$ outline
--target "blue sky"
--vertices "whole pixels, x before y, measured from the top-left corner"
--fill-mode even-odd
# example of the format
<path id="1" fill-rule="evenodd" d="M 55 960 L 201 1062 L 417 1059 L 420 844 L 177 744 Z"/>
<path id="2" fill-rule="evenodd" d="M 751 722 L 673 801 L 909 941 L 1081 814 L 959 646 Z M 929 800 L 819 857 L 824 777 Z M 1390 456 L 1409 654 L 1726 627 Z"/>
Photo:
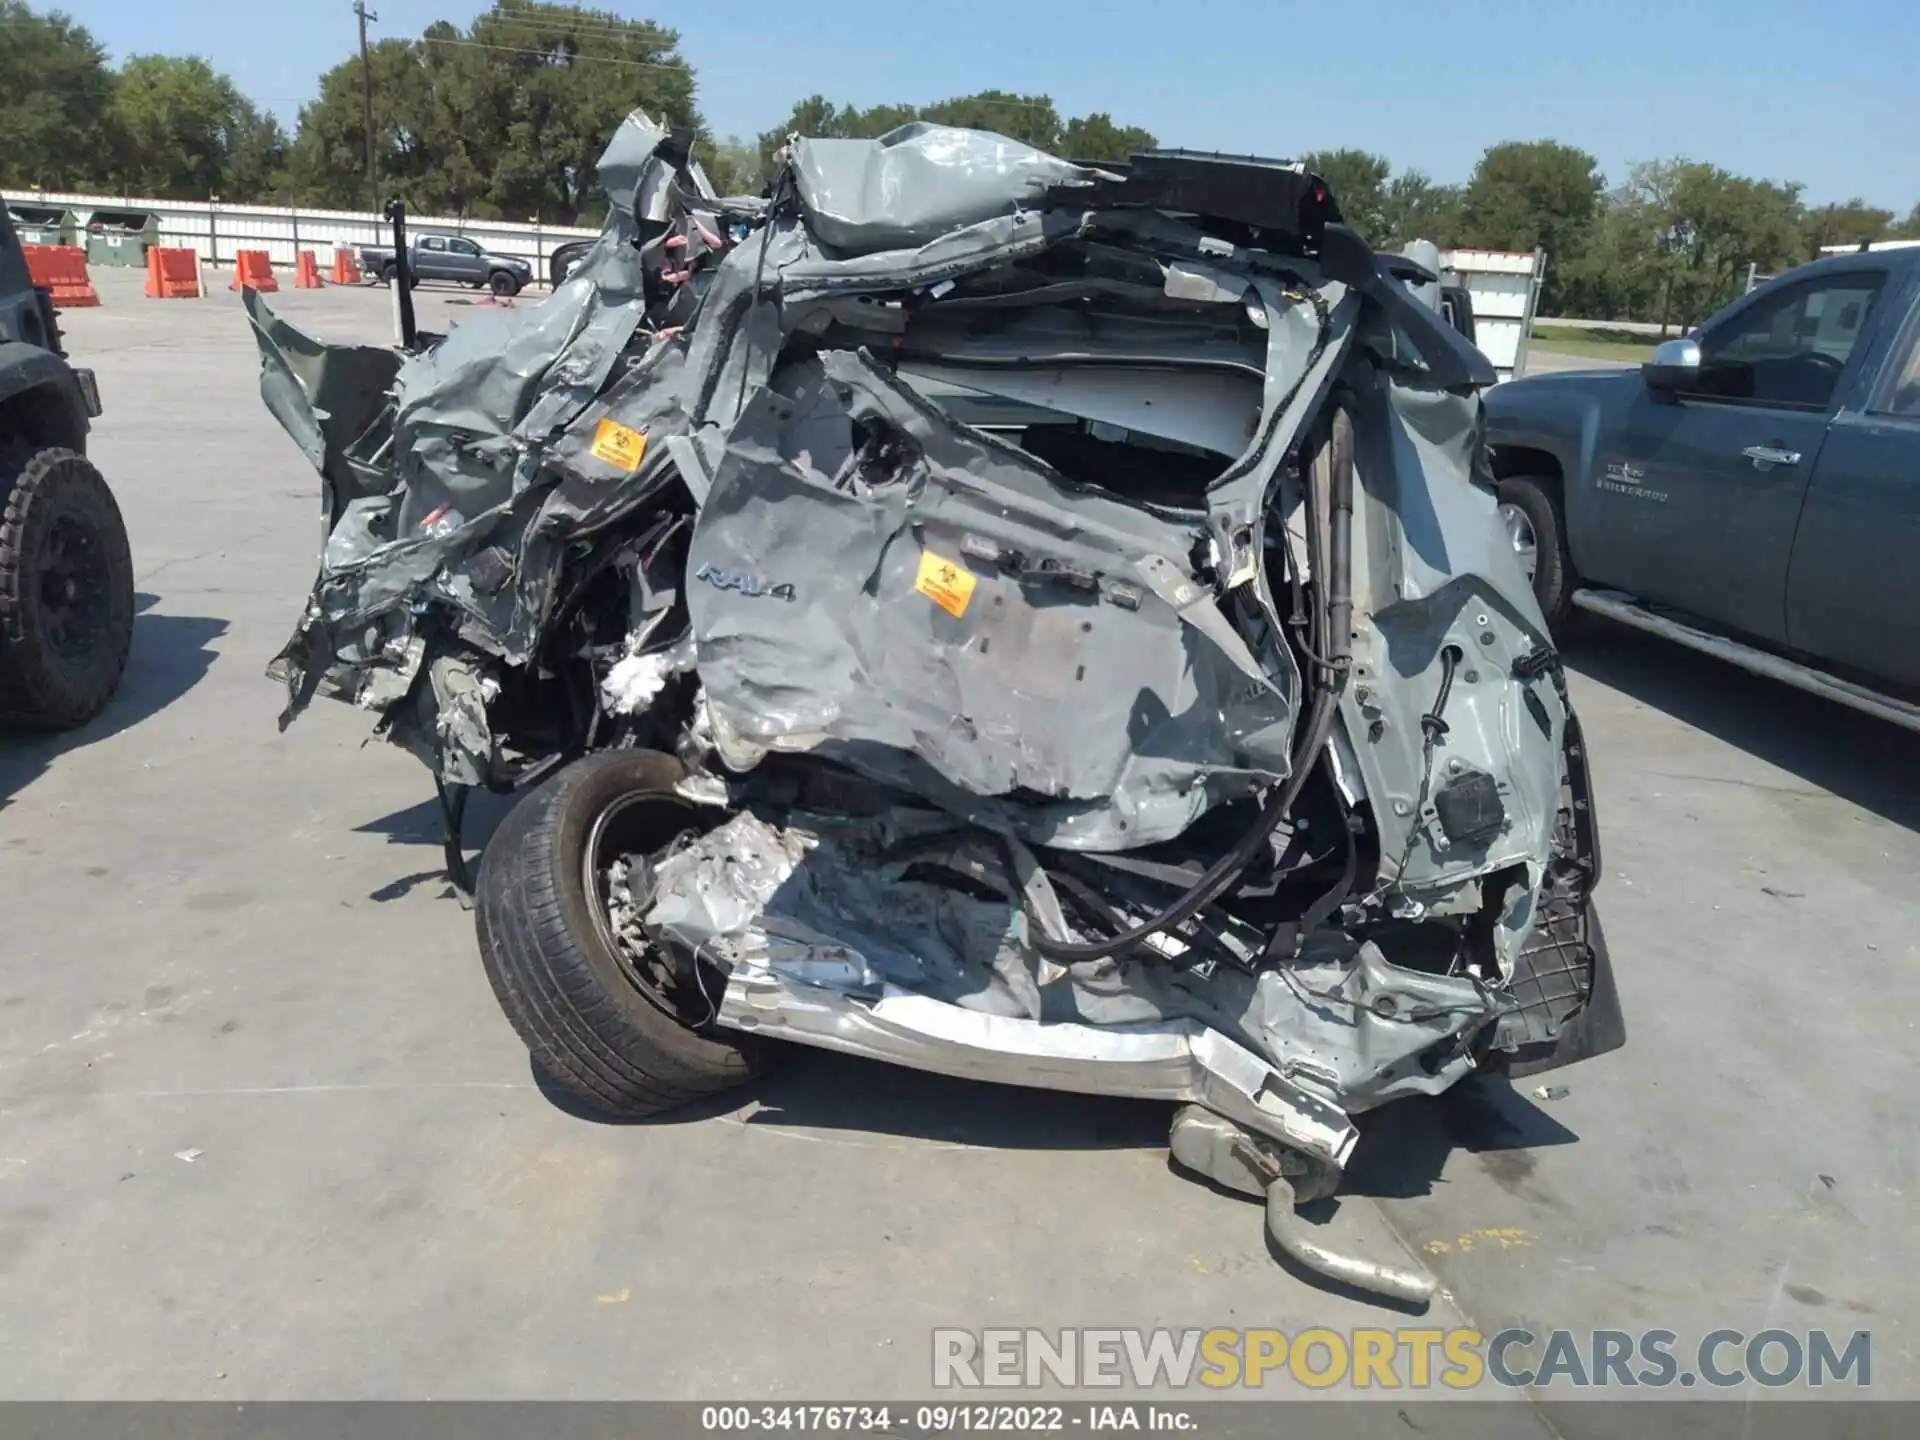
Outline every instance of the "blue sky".
<path id="1" fill-rule="evenodd" d="M 600 0 L 599 8 L 672 19 L 698 78 L 700 105 L 717 133 L 748 136 L 779 121 L 794 99 L 816 91 L 841 102 L 928 101 L 986 88 L 1049 93 L 1065 115 L 1098 109 L 1153 130 L 1164 144 L 1286 155 L 1321 147 L 1359 145 L 1442 180 L 1464 179 L 1483 147 L 1498 140 L 1550 138 L 1587 148 L 1613 180 L 1634 160 L 1682 154 L 1763 178 L 1804 181 L 1815 202 L 1859 196 L 1903 214 L 1920 199 L 1920 0 L 1374 0 L 1347 6 L 1291 0 L 1122 0 L 1056 5 L 1037 0 L 784 0 L 702 0 L 671 6 Z M 151 50 L 200 53 L 289 122 L 324 70 L 352 54 L 356 31 L 349 0 L 171 0 L 66 0 L 64 7 L 119 58 Z M 437 17 L 463 22 L 488 6 L 464 0 L 370 0 L 380 36 L 415 36 Z"/>

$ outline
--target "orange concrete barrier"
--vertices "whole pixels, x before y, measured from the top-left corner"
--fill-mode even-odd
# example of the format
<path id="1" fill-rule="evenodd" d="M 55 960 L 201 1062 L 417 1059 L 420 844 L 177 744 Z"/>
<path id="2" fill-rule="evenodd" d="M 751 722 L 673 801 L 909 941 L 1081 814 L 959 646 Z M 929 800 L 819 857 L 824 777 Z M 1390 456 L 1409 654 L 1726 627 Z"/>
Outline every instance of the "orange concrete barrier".
<path id="1" fill-rule="evenodd" d="M 322 288 L 322 282 L 318 270 L 315 253 L 309 250 L 298 251 L 294 288 L 317 289 Z"/>
<path id="2" fill-rule="evenodd" d="M 192 248 L 171 248 L 154 246 L 147 251 L 148 270 L 145 293 L 148 298 L 198 298 L 201 294 L 198 255 Z"/>
<path id="3" fill-rule="evenodd" d="M 241 250 L 236 253 L 236 266 L 234 279 L 230 288 L 234 290 L 251 289 L 264 292 L 277 292 L 278 286 L 270 264 L 268 251 L 263 250 Z"/>
<path id="4" fill-rule="evenodd" d="M 49 289 L 55 307 L 74 308 L 99 305 L 101 300 L 89 277 L 84 249 L 71 246 L 49 246 L 23 245 L 33 285 Z"/>
<path id="5" fill-rule="evenodd" d="M 331 281 L 335 285 L 359 285 L 363 278 L 353 250 L 345 248 L 337 248 L 334 252 Z"/>

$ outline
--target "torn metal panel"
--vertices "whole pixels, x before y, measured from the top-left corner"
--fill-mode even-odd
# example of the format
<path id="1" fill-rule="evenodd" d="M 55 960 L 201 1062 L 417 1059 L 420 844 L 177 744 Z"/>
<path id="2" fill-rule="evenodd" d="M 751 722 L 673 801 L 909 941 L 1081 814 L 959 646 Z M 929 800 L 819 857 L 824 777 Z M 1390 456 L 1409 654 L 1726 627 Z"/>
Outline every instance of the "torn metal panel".
<path id="1" fill-rule="evenodd" d="M 725 964 L 741 988 L 728 998 L 765 1025 L 818 1006 L 849 1015 L 833 996 L 871 1006 L 904 993 L 974 1013 L 1040 1024 L 1179 1033 L 1182 1026 L 1204 1027 L 1258 1056 L 1298 1107 L 1310 1096 L 1355 1113 L 1409 1094 L 1439 1094 L 1473 1067 L 1469 1038 L 1513 1007 L 1484 982 L 1412 971 L 1389 963 L 1377 945 L 1325 942 L 1293 963 L 1258 976 L 1223 970 L 1205 977 L 1149 961 L 1106 961 L 1051 967 L 1027 946 L 1017 910 L 905 875 L 889 855 L 934 853 L 905 846 L 902 838 L 939 823 L 924 812 L 820 831 L 777 825 L 747 811 L 657 863 L 646 880 L 652 906 L 637 922 L 650 933 Z M 1016 876 L 991 860 L 980 874 L 1011 888 Z"/>
<path id="2" fill-rule="evenodd" d="M 1479 876 L 1518 869 L 1524 877 L 1496 927 L 1495 952 L 1504 973 L 1534 924 L 1533 898 L 1556 826 L 1566 706 L 1545 672 L 1526 679 L 1522 661 L 1548 644 L 1545 623 L 1511 548 L 1498 543 L 1494 495 L 1476 480 L 1478 401 L 1407 378 L 1382 377 L 1354 392 L 1361 500 L 1355 515 L 1356 630 L 1353 684 L 1342 704 L 1356 759 L 1380 827 L 1385 877 L 1406 892 L 1406 905 L 1443 904 L 1442 892 Z M 1450 796 L 1485 792 L 1486 820 L 1479 828 L 1445 822 Z M 1437 714 L 1450 651 L 1454 679 Z"/>
<path id="3" fill-rule="evenodd" d="M 393 484 L 392 472 L 354 463 L 353 457 L 376 453 L 385 436 L 389 394 L 402 358 L 386 347 L 332 345 L 319 341 L 274 312 L 256 289 L 243 289 L 242 297 L 262 359 L 262 400 L 323 477 L 323 535 L 331 532 L 348 506 L 368 495 L 385 493 Z"/>
<path id="4" fill-rule="evenodd" d="M 909 376 L 971 388 L 1051 412 L 1176 441 L 1228 456 L 1238 453 L 1256 427 L 1259 414 L 1259 382 L 1253 378 L 1161 369 L 1106 367 L 1091 375 L 1083 368 L 1031 366 L 999 371 L 909 360 L 901 367 Z"/>
<path id="5" fill-rule="evenodd" d="M 1162 595 L 1156 562 L 1181 573 L 1199 537 L 1193 523 L 1159 518 L 1105 496 L 1071 490 L 1019 451 L 957 428 L 859 355 L 829 352 L 786 377 L 787 396 L 767 391 L 736 427 L 694 533 L 689 606 L 709 701 L 734 731 L 772 749 L 813 751 L 909 789 L 935 788 L 957 814 L 1046 843 L 1109 850 L 1170 839 L 1210 806 L 1287 772 L 1287 752 L 1262 741 L 1288 729 L 1296 698 L 1234 646 L 1231 655 Z M 1195 588 L 1194 609 L 1213 607 Z"/>
<path id="6" fill-rule="evenodd" d="M 852 255 L 913 247 L 993 216 L 1033 207 L 1051 187 L 1089 183 L 1094 173 L 1002 136 L 986 132 L 915 122 L 899 127 L 874 141 L 800 138 L 793 147 L 794 176 L 810 229 L 823 245 Z"/>

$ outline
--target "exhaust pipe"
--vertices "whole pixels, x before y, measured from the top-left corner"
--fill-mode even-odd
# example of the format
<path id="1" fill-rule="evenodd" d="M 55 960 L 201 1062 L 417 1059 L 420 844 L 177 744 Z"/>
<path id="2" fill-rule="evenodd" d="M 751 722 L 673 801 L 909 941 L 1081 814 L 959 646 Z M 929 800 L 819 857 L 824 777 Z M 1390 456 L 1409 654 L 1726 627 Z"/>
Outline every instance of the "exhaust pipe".
<path id="1" fill-rule="evenodd" d="M 1413 1306 L 1426 1305 L 1437 1288 L 1432 1277 L 1416 1269 L 1389 1265 L 1338 1252 L 1322 1243 L 1297 1213 L 1297 1205 L 1330 1195 L 1337 1186 L 1340 1170 L 1241 1127 L 1227 1117 L 1190 1104 L 1175 1114 L 1170 1135 L 1170 1151 L 1178 1164 L 1238 1193 L 1265 1198 L 1267 1231 L 1281 1252 L 1309 1271 L 1336 1282 Z"/>
<path id="2" fill-rule="evenodd" d="M 1294 1187 L 1289 1177 L 1276 1175 L 1266 1190 L 1265 1203 L 1267 1231 L 1280 1250 L 1305 1268 L 1330 1280 L 1416 1306 L 1425 1306 L 1435 1293 L 1437 1283 L 1425 1273 L 1339 1253 L 1316 1242 L 1297 1213 Z"/>

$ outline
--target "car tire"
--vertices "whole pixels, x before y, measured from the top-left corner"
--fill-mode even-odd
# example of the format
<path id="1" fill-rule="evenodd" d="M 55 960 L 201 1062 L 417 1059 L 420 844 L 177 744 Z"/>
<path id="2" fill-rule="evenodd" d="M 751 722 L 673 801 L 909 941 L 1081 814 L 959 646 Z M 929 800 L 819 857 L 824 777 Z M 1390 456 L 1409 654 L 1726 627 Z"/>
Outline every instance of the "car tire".
<path id="1" fill-rule="evenodd" d="M 86 457 L 70 449 L 15 446 L 0 450 L 0 724 L 27 730 L 67 730 L 87 722 L 105 706 L 119 684 L 130 649 L 135 607 L 133 565 L 123 519 L 107 483 Z"/>
<path id="2" fill-rule="evenodd" d="M 1565 538 L 1565 526 L 1556 482 L 1546 477 L 1525 474 L 1510 476 L 1498 482 L 1498 497 L 1502 506 L 1512 506 L 1522 513 L 1532 529 L 1535 543 L 1535 568 L 1532 583 L 1534 593 L 1551 632 L 1565 629 L 1572 616 L 1571 596 L 1575 587 L 1575 576 Z"/>
<path id="3" fill-rule="evenodd" d="M 566 280 L 572 271 L 591 249 L 593 242 L 571 242 L 557 248 L 549 258 L 549 283 L 551 288 L 558 289 Z"/>
<path id="4" fill-rule="evenodd" d="M 510 297 L 516 295 L 520 287 L 515 277 L 504 271 L 494 271 L 488 278 L 488 287 L 496 297 Z"/>
<path id="5" fill-rule="evenodd" d="M 624 749 L 591 753 L 565 768 L 508 812 L 484 852 L 475 888 L 475 918 L 483 963 L 499 1003 L 546 1079 L 587 1108 L 619 1119 L 644 1116 L 729 1090 L 766 1071 L 775 1051 L 759 1038 L 706 1024 L 723 978 L 709 970 L 693 1005 L 672 1005 L 615 949 L 599 898 L 587 891 L 600 857 L 589 863 L 588 848 L 619 825 L 649 852 L 656 833 L 668 840 L 691 825 L 706 829 L 719 813 L 684 800 L 673 789 L 685 772 L 677 760 L 654 752 Z M 682 974 L 702 961 L 682 961 Z"/>
<path id="6" fill-rule="evenodd" d="M 381 265 L 377 273 L 379 283 L 391 285 L 396 281 L 398 272 L 397 265 L 392 262 L 388 262 Z"/>

